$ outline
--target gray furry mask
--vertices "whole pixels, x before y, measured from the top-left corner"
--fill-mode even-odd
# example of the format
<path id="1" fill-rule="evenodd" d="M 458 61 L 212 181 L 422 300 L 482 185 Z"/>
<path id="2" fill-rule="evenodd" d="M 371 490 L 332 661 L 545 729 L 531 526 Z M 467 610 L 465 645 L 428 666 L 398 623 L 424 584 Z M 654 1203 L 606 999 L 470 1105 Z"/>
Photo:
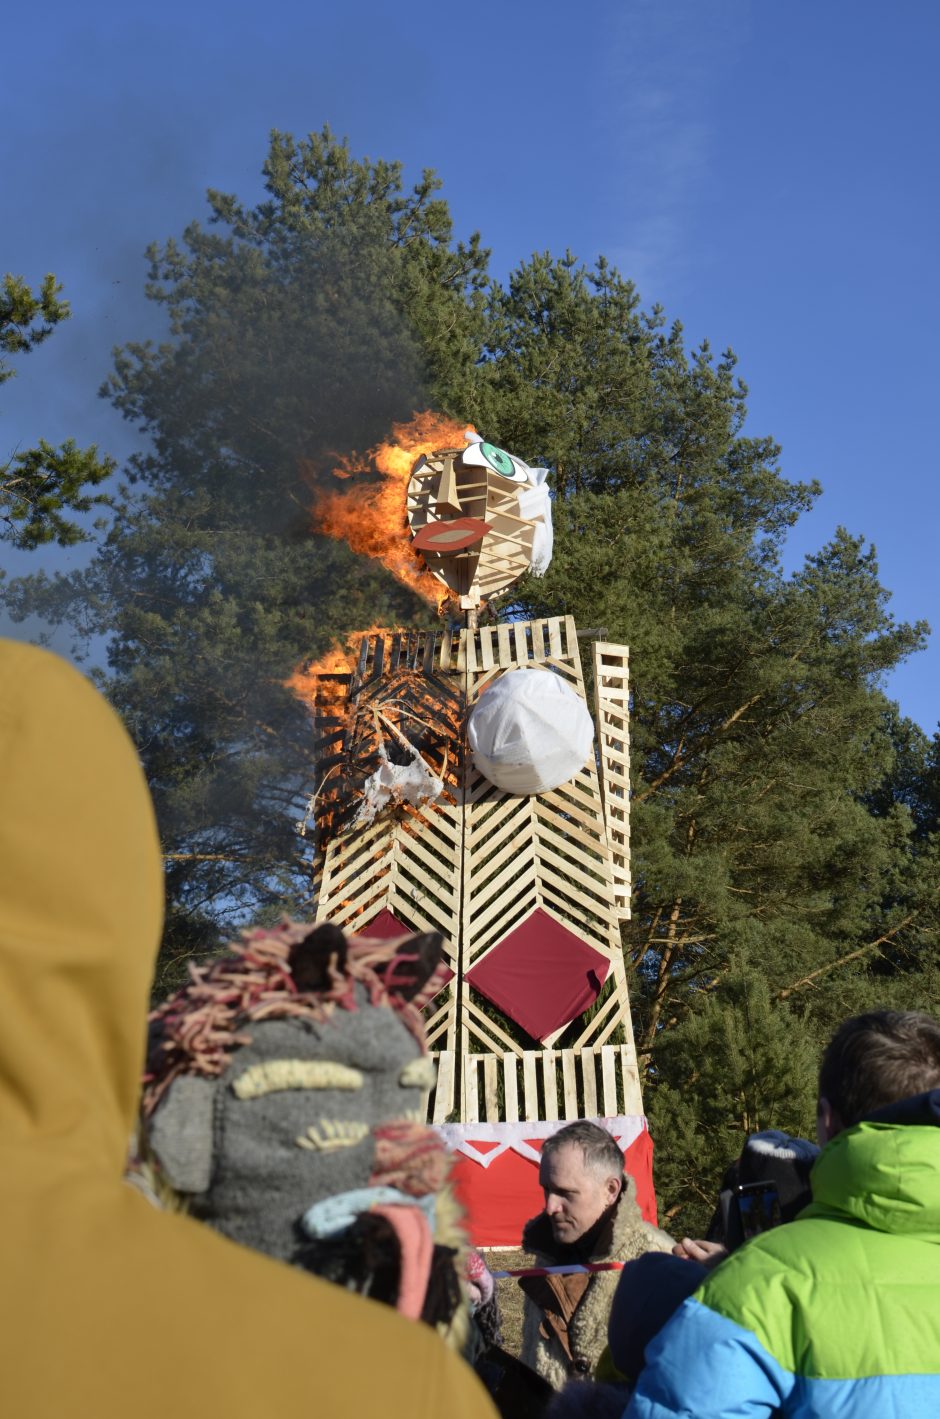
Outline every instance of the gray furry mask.
<path id="1" fill-rule="evenodd" d="M 422 934 L 392 943 L 345 937 L 337 928 L 285 922 L 279 927 L 249 932 L 235 954 L 195 973 L 194 982 L 153 1013 L 154 1030 L 144 1097 L 148 1143 L 170 1186 L 191 1200 L 191 1211 L 234 1240 L 284 1260 L 296 1260 L 303 1237 L 300 1221 L 311 1206 L 334 1196 L 375 1187 L 390 1130 L 408 1135 L 423 1118 L 434 1069 L 424 1046 L 418 1006 L 439 988 L 440 937 Z"/>

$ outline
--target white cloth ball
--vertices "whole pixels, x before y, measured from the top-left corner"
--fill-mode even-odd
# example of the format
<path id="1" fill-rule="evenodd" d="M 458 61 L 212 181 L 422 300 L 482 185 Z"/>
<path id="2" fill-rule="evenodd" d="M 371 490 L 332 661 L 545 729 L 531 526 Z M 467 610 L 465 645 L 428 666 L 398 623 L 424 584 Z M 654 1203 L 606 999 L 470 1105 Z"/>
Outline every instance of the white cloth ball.
<path id="1" fill-rule="evenodd" d="M 594 726 L 583 699 L 557 674 L 544 670 L 519 669 L 505 673 L 484 691 L 471 713 L 468 725 L 468 738 L 475 766 L 481 774 L 503 791 L 519 795 L 531 795 L 548 791 L 568 781 L 581 769 L 592 751 Z"/>

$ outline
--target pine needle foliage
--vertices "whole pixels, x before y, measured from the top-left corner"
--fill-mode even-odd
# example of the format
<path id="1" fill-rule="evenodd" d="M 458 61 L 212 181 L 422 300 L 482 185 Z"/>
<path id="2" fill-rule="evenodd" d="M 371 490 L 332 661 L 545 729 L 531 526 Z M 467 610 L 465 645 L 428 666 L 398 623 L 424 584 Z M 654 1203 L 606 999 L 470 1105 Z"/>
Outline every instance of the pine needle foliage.
<path id="1" fill-rule="evenodd" d="M 819 494 L 818 484 L 786 477 L 775 440 L 751 429 L 734 353 L 687 348 L 681 324 L 643 307 L 633 283 L 603 259 L 588 269 L 572 254 L 535 253 L 500 283 L 490 277 L 480 235 L 458 241 L 433 173 L 407 188 L 399 164 L 357 158 L 327 129 L 300 141 L 275 132 L 265 164 L 266 198 L 250 209 L 233 195 L 209 192 L 209 220 L 150 250 L 148 295 L 168 313 L 168 340 L 123 348 L 103 392 L 143 434 L 93 563 L 80 574 L 20 579 L 6 589 L 7 608 L 70 627 L 76 639 L 109 638 L 102 682 L 135 736 L 152 786 L 167 856 L 167 968 L 214 948 L 246 918 L 310 910 L 308 848 L 293 826 L 317 780 L 306 713 L 283 684 L 296 665 L 357 628 L 426 624 L 433 613 L 380 567 L 314 531 L 310 498 L 340 456 L 367 449 L 418 408 L 471 420 L 491 439 L 552 470 L 557 554 L 545 578 L 528 578 L 491 615 L 568 614 L 631 646 L 634 911 L 622 937 L 657 1149 L 661 1207 L 688 1231 L 702 1218 L 718 1176 L 752 1125 L 808 1129 L 819 1044 L 843 1015 L 888 1000 L 930 1006 L 938 1000 L 938 749 L 885 698 L 885 676 L 924 643 L 927 627 L 894 619 L 872 546 L 843 528 L 789 576 L 780 557 L 786 535 Z"/>
<path id="2" fill-rule="evenodd" d="M 93 539 L 85 523 L 65 514 L 86 514 L 109 503 L 107 495 L 89 491 L 106 481 L 117 468 L 113 460 L 99 455 L 96 445 L 83 450 L 70 438 L 58 448 L 41 438 L 33 449 L 15 451 L 0 469 L 0 539 L 24 551 L 54 541 L 63 546 Z M 22 278 L 8 273 L 0 286 L 0 386 L 17 373 L 8 358 L 23 355 L 41 344 L 70 313 L 69 304 L 61 298 L 61 287 L 49 273 L 35 293 Z"/>

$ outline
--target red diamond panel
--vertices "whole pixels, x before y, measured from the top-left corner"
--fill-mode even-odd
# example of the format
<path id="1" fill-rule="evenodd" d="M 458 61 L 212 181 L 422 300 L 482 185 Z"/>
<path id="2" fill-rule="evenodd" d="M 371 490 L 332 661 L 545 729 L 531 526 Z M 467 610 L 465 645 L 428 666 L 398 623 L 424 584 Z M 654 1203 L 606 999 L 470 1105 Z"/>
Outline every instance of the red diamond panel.
<path id="1" fill-rule="evenodd" d="M 408 934 L 411 929 L 394 916 L 387 908 L 383 908 L 376 917 L 371 920 L 367 926 L 362 927 L 356 926 L 357 935 L 383 940 L 394 939 Z"/>
<path id="2" fill-rule="evenodd" d="M 413 929 L 405 925 L 387 908 L 382 908 L 378 915 L 371 920 L 367 926 L 357 928 L 356 934 L 366 937 L 382 940 L 391 940 L 406 935 Z M 453 978 L 453 971 L 445 965 L 440 984 L 440 990 Z"/>
<path id="3" fill-rule="evenodd" d="M 536 909 L 466 974 L 472 986 L 524 1029 L 532 1037 L 541 1041 L 583 1013 L 597 998 L 609 970 L 609 960 L 540 908 Z"/>

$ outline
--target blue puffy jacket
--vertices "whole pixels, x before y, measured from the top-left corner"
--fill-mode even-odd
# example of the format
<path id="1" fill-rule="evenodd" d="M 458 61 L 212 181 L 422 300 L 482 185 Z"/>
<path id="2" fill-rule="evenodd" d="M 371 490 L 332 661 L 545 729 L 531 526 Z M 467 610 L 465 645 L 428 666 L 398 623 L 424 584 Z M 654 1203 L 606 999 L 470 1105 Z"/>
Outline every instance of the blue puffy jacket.
<path id="1" fill-rule="evenodd" d="M 746 1419 L 778 1413 L 803 1419 L 830 1416 L 847 1419 L 939 1419 L 940 1400 L 940 1090 L 886 1110 L 836 1136 L 823 1151 L 812 1172 L 813 1203 L 792 1222 L 746 1244 L 717 1268 L 646 1349 L 647 1361 L 625 1419 L 668 1419 L 669 1415 L 701 1419 Z"/>

